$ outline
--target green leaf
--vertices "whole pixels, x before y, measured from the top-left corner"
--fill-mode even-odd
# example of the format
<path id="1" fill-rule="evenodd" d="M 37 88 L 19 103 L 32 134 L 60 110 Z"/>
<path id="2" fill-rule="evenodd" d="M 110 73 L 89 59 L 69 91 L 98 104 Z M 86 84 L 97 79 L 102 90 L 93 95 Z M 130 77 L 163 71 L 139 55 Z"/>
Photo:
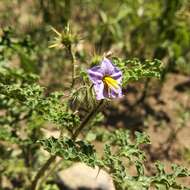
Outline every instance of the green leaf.
<path id="1" fill-rule="evenodd" d="M 145 78 L 154 78 L 152 77 L 160 78 L 162 72 L 161 61 L 160 61 L 156 59 L 151 61 L 152 60 L 146 60 L 143 62 L 137 59 L 127 60 L 123 60 L 116 58 L 112 61 L 122 70 L 123 74 L 123 81 L 122 83 L 124 87 L 128 82 L 135 81 Z"/>
<path id="2" fill-rule="evenodd" d="M 97 157 L 96 152 L 93 145 L 86 143 L 88 142 L 80 141 L 76 141 L 76 142 L 71 139 L 64 137 L 66 138 L 61 139 L 57 139 L 53 137 L 50 137 L 50 138 L 38 141 L 43 145 L 43 146 L 45 150 L 46 150 L 52 154 L 55 155 L 63 157 L 65 161 L 66 160 L 75 161 L 75 162 L 80 161 L 85 163 L 92 167 L 94 167 L 101 164 L 101 162 Z"/>

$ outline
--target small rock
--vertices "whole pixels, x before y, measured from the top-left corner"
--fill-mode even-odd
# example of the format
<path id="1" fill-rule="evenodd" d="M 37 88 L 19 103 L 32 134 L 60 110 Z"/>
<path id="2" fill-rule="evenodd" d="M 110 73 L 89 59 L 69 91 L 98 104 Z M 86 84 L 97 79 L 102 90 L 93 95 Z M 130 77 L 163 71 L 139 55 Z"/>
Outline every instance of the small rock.
<path id="1" fill-rule="evenodd" d="M 69 188 L 67 189 L 77 190 L 81 189 L 90 190 L 115 190 L 111 176 L 106 172 L 103 170 L 101 170 L 99 171 L 98 167 L 92 168 L 83 163 L 77 163 L 67 169 L 58 173 L 58 177 L 60 178 L 60 183 L 65 184 L 63 185 Z"/>

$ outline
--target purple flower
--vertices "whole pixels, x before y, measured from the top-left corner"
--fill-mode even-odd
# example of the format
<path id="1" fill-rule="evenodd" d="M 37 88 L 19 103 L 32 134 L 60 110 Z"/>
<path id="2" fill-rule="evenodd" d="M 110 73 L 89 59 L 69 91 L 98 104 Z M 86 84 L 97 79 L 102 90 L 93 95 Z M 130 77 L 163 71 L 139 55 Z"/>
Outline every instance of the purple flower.
<path id="1" fill-rule="evenodd" d="M 122 80 L 122 73 L 117 67 L 113 65 L 109 59 L 106 58 L 105 57 L 99 66 L 95 66 L 88 70 L 89 77 L 93 84 L 94 84 L 94 88 L 96 95 L 97 100 L 99 100 L 107 98 L 118 98 L 122 97 L 122 90 L 121 86 Z"/>

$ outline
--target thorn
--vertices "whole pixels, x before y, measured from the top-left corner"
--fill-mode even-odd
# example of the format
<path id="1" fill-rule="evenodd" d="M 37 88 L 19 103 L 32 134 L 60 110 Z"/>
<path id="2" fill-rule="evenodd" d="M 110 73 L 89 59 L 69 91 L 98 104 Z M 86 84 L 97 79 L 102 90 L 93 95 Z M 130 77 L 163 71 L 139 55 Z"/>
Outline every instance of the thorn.
<path id="1" fill-rule="evenodd" d="M 97 181 L 97 178 L 100 172 L 101 168 L 98 168 L 98 172 L 95 178 Z"/>

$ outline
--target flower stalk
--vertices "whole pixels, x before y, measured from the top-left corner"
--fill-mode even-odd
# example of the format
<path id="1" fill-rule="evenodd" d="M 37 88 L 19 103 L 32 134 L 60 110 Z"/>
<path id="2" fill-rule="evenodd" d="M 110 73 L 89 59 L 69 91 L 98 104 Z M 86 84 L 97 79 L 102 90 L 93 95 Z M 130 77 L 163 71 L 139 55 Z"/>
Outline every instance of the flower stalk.
<path id="1" fill-rule="evenodd" d="M 100 100 L 96 107 L 91 110 L 90 112 L 81 123 L 72 136 L 73 139 L 75 140 L 78 136 L 82 130 L 86 125 L 95 115 L 99 110 L 103 103 L 103 100 Z"/>
<path id="2" fill-rule="evenodd" d="M 76 74 L 75 73 L 76 61 L 75 52 L 73 50 L 72 45 L 69 45 L 68 50 L 71 57 L 72 67 L 72 76 L 71 89 L 74 87 L 75 82 L 75 78 Z"/>

